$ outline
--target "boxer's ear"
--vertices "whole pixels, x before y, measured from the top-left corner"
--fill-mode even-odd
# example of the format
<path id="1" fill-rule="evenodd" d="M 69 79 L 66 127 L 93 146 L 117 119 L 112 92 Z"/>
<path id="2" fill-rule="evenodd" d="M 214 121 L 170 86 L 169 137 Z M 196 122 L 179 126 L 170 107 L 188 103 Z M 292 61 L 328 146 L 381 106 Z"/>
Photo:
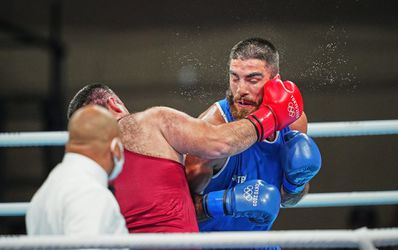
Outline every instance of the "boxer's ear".
<path id="1" fill-rule="evenodd" d="M 112 111 L 110 112 L 122 113 L 123 111 L 123 110 L 120 105 L 117 101 L 117 99 L 113 97 L 108 97 L 107 102 L 107 106 L 108 110 Z"/>

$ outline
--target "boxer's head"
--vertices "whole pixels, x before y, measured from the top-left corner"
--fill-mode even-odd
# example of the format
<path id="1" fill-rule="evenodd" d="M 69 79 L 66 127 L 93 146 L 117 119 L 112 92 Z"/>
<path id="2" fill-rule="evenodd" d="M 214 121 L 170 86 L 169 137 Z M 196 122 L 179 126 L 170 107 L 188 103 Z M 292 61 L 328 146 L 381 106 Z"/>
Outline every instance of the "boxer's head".
<path id="1" fill-rule="evenodd" d="M 122 101 L 120 99 L 109 87 L 103 84 L 89 84 L 82 88 L 72 99 L 69 104 L 67 116 L 69 120 L 74 112 L 80 108 L 89 104 L 95 104 L 104 107 L 109 110 L 117 120 L 129 114 L 129 112 Z"/>
<path id="2" fill-rule="evenodd" d="M 235 119 L 241 119 L 257 109 L 262 101 L 262 93 L 264 84 L 278 74 L 279 70 L 279 55 L 277 50 L 269 41 L 259 38 L 252 38 L 238 42 L 232 49 L 229 58 L 229 88 L 227 91 L 226 95 L 230 105 L 232 114 Z"/>

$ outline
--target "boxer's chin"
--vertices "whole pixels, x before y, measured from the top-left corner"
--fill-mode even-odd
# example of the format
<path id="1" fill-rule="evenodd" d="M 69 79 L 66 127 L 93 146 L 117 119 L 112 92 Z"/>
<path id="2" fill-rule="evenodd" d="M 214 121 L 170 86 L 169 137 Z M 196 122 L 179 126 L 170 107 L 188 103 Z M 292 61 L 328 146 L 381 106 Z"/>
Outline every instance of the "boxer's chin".
<path id="1" fill-rule="evenodd" d="M 250 114 L 258 109 L 258 107 L 256 106 L 251 106 L 247 105 L 246 107 L 242 107 L 242 106 L 236 103 L 235 102 L 232 106 L 231 104 L 231 112 L 233 117 L 237 120 L 244 118 Z"/>

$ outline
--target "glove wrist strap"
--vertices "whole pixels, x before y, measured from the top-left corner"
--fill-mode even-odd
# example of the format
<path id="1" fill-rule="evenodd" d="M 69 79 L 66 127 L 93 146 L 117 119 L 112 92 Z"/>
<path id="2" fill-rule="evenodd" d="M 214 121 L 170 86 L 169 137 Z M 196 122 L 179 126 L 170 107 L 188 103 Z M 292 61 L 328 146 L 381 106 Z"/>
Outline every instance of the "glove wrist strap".
<path id="1" fill-rule="evenodd" d="M 246 117 L 254 126 L 256 130 L 257 136 L 257 141 L 262 141 L 276 131 L 276 125 L 277 127 L 276 121 L 274 115 L 271 110 L 267 107 L 262 107 L 257 110 L 251 114 Z"/>
<path id="2" fill-rule="evenodd" d="M 217 217 L 223 216 L 225 215 L 224 210 L 225 210 L 224 203 L 224 196 L 225 190 L 219 190 L 221 191 L 217 191 L 211 192 L 205 195 L 203 199 L 203 204 L 204 212 L 209 216 L 214 218 Z"/>

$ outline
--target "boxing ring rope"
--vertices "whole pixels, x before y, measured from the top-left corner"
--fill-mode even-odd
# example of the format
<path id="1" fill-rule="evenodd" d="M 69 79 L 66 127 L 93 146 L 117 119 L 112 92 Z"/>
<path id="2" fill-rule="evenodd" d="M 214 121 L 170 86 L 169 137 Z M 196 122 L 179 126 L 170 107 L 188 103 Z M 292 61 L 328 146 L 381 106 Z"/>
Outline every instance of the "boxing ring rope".
<path id="1" fill-rule="evenodd" d="M 68 131 L 57 131 L 55 132 L 26 132 L 4 133 L 0 133 L 0 147 L 14 147 L 35 146 L 63 146 L 67 142 L 68 138 Z"/>
<path id="2" fill-rule="evenodd" d="M 377 249 L 374 247 L 384 247 L 398 245 L 398 228 L 372 229 L 363 228 L 355 230 L 301 230 L 279 231 L 257 232 L 223 232 L 201 233 L 175 233 L 171 234 L 163 233 L 136 234 L 113 236 L 108 235 L 92 236 L 14 236 L 0 237 L 0 249 L 54 249 L 77 248 L 81 249 L 94 248 L 119 248 L 142 249 L 188 249 L 211 248 L 257 248 L 278 245 L 283 248 L 358 248 L 364 250 L 368 250 Z"/>
<path id="3" fill-rule="evenodd" d="M 398 120 L 377 120 L 373 121 L 355 121 L 308 123 L 308 134 L 313 137 L 326 137 L 349 136 L 371 135 L 375 135 L 398 134 Z M 34 146 L 61 146 L 65 144 L 68 139 L 68 133 L 65 131 L 59 131 L 55 132 L 31 132 L 9 133 L 0 133 L 0 147 L 11 147 Z"/>
<path id="4" fill-rule="evenodd" d="M 375 120 L 371 121 L 354 121 L 332 122 L 308 123 L 308 135 L 315 137 L 337 137 L 348 136 L 377 135 L 398 134 L 398 120 Z"/>
<path id="5" fill-rule="evenodd" d="M 304 197 L 294 208 L 326 207 L 356 206 L 388 205 L 398 204 L 398 191 L 374 191 L 372 192 L 350 192 L 328 193 L 309 194 Z M 26 202 L 18 202 L 16 203 L 0 203 L 0 216 L 24 216 L 30 203 Z"/>

